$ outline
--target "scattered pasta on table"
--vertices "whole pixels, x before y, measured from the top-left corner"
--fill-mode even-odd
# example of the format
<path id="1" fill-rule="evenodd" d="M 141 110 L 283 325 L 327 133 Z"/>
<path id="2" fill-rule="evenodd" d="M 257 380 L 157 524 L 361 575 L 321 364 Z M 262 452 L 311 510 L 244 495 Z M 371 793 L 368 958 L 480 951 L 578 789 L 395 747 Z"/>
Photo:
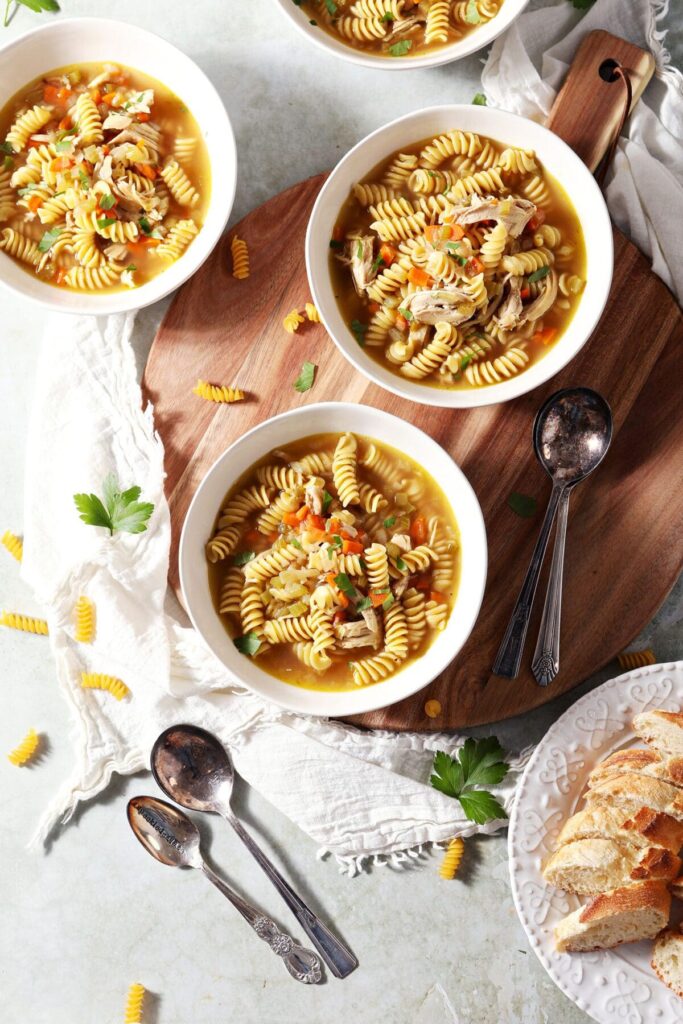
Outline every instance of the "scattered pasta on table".
<path id="1" fill-rule="evenodd" d="M 0 625 L 16 630 L 41 635 L 48 636 L 48 625 L 46 621 L 19 613 L 2 611 L 0 618 Z"/>
<path id="2" fill-rule="evenodd" d="M 652 649 L 648 648 L 639 651 L 623 652 L 617 656 L 617 660 L 620 667 L 625 670 L 630 670 L 651 665 L 656 663 L 656 656 Z"/>
<path id="3" fill-rule="evenodd" d="M 129 987 L 124 1015 L 124 1024 L 143 1024 L 143 1005 L 146 992 L 145 987 L 139 983 L 134 983 Z"/>
<path id="4" fill-rule="evenodd" d="M 17 561 L 21 562 L 23 557 L 23 542 L 21 538 L 7 529 L 2 536 L 1 541 L 3 545 L 6 549 Z"/>
<path id="5" fill-rule="evenodd" d="M 438 484 L 410 458 L 385 444 L 348 433 L 318 435 L 285 445 L 252 467 L 226 496 L 205 549 L 214 605 L 241 654 L 255 658 L 264 670 L 294 685 L 324 689 L 352 689 L 382 681 L 422 654 L 446 624 L 456 596 L 460 569 L 459 534 L 454 514 Z"/>
<path id="6" fill-rule="evenodd" d="M 14 765 L 19 767 L 28 765 L 35 759 L 39 751 L 40 743 L 40 736 L 31 728 L 19 745 L 8 754 L 8 760 Z"/>
<path id="7" fill-rule="evenodd" d="M 250 275 L 249 254 L 247 243 L 236 235 L 234 235 L 231 240 L 232 272 L 233 277 L 239 280 L 247 279 Z"/>
<path id="8" fill-rule="evenodd" d="M 462 860 L 464 849 L 464 840 L 460 837 L 456 837 L 450 841 L 440 867 L 440 874 L 441 878 L 448 880 L 455 878 Z"/>
<path id="9" fill-rule="evenodd" d="M 244 400 L 246 394 L 241 389 L 230 386 L 213 384 L 203 380 L 198 380 L 197 385 L 193 389 L 193 393 L 204 400 L 220 403 L 232 403 Z"/>
<path id="10" fill-rule="evenodd" d="M 304 318 L 297 309 L 292 309 L 283 319 L 283 326 L 286 331 L 291 334 L 295 333 L 298 329 L 300 324 L 304 322 Z"/>

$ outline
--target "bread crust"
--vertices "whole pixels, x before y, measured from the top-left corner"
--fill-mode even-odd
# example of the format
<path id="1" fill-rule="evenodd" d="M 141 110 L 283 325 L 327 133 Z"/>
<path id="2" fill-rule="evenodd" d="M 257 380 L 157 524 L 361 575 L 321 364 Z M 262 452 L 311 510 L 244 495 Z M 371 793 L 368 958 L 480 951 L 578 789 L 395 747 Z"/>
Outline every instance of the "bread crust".
<path id="1" fill-rule="evenodd" d="M 647 908 L 658 912 L 668 920 L 670 910 L 671 896 L 664 881 L 658 880 L 649 880 L 632 885 L 622 886 L 608 892 L 595 895 L 582 910 L 579 919 L 583 924 L 596 921 L 622 913 Z"/>
<path id="2" fill-rule="evenodd" d="M 649 807 L 643 806 L 634 815 L 628 818 L 622 823 L 622 827 L 625 832 L 639 835 L 653 846 L 662 847 L 677 855 L 683 847 L 683 822 L 663 812 L 659 812 Z"/>
<path id="3" fill-rule="evenodd" d="M 660 751 L 675 757 L 683 757 L 683 713 L 660 710 L 655 710 L 636 715 L 632 722 L 637 736 Z"/>
<path id="4" fill-rule="evenodd" d="M 564 824 L 557 840 L 557 848 L 579 839 L 610 838 L 639 847 L 650 846 L 660 846 L 677 855 L 683 847 L 683 823 L 670 816 L 647 807 L 642 807 L 630 815 L 626 808 L 603 806 L 589 806 L 571 816 Z"/>
<path id="5" fill-rule="evenodd" d="M 681 998 L 683 998 L 683 934 L 670 929 L 665 929 L 658 935 L 655 943 L 651 965 L 658 978 Z M 679 981 L 668 978 L 665 969 L 665 958 L 673 953 L 676 955 L 681 965 L 679 972 L 681 976 Z"/>
<path id="6" fill-rule="evenodd" d="M 614 776 L 597 786 L 589 790 L 586 798 L 588 805 L 622 803 L 632 807 L 645 806 L 670 815 L 683 822 L 683 792 L 675 786 L 661 780 L 629 772 Z"/>
<path id="7" fill-rule="evenodd" d="M 677 757 L 668 758 L 663 756 L 655 750 L 651 749 L 639 748 L 640 749 L 619 751 L 607 758 L 596 766 L 589 775 L 588 784 L 589 788 L 593 788 L 616 774 L 630 772 L 660 779 L 683 789 L 683 758 Z"/>

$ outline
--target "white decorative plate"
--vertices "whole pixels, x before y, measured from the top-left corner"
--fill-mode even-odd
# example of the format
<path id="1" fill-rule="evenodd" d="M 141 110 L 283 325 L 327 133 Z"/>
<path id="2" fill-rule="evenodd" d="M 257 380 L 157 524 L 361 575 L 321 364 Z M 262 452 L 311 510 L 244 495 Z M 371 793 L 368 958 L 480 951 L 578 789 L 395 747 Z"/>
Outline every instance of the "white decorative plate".
<path id="1" fill-rule="evenodd" d="M 640 744 L 630 727 L 633 716 L 646 709 L 659 708 L 679 711 L 683 705 L 683 661 L 670 664 L 649 666 L 612 679 L 577 701 L 553 724 L 533 754 L 524 773 L 511 814 L 508 842 L 512 891 L 515 905 L 532 947 L 554 982 L 576 1005 L 600 1024 L 670 1024 L 683 1021 L 683 1002 L 656 978 L 651 968 L 652 942 L 627 944 L 608 951 L 579 954 L 559 954 L 554 949 L 553 928 L 560 919 L 580 905 L 581 900 L 546 883 L 540 872 L 564 820 L 576 810 L 590 771 L 597 762 L 618 749 Z"/>

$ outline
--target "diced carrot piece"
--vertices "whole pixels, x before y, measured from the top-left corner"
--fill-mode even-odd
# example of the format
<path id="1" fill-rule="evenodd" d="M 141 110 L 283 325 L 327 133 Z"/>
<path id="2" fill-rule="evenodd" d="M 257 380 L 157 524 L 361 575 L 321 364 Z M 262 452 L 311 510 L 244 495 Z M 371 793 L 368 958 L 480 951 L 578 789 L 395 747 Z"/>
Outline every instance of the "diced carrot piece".
<path id="1" fill-rule="evenodd" d="M 331 586 L 337 589 L 337 585 L 335 579 L 335 573 L 328 573 L 325 578 L 327 583 Z"/>
<path id="2" fill-rule="evenodd" d="M 335 241 L 341 241 L 344 237 L 344 233 L 343 229 L 341 225 L 335 225 L 332 232 L 332 239 Z"/>
<path id="3" fill-rule="evenodd" d="M 530 231 L 535 231 L 546 221 L 546 214 L 544 210 L 540 208 L 537 208 L 536 212 L 529 221 L 526 229 Z"/>
<path id="4" fill-rule="evenodd" d="M 362 554 L 364 549 L 362 544 L 354 540 L 344 540 L 342 547 L 343 554 Z"/>
<path id="5" fill-rule="evenodd" d="M 102 95 L 101 91 L 97 88 L 90 89 L 90 95 L 92 99 L 96 104 L 100 103 L 102 99 Z"/>
<path id="6" fill-rule="evenodd" d="M 385 266 L 389 266 L 397 259 L 397 250 L 392 246 L 387 243 L 383 243 L 380 247 L 379 253 Z"/>
<path id="7" fill-rule="evenodd" d="M 433 280 L 429 274 L 420 267 L 412 266 L 408 274 L 408 279 L 413 283 L 419 287 L 428 287 L 433 284 Z"/>
<path id="8" fill-rule="evenodd" d="M 309 513 L 309 509 L 307 505 L 304 504 L 296 513 L 294 513 L 298 523 L 300 523 L 306 518 Z"/>
<path id="9" fill-rule="evenodd" d="M 545 345 L 551 344 L 554 340 L 557 334 L 557 328 L 549 327 L 535 333 L 532 337 L 532 341 L 538 343 Z"/>
<path id="10" fill-rule="evenodd" d="M 73 90 L 65 86 L 63 86 L 57 90 L 57 98 L 60 103 L 66 102 L 73 94 Z"/>
<path id="11" fill-rule="evenodd" d="M 101 100 L 103 103 L 110 107 L 116 105 L 115 101 L 116 101 L 118 93 L 115 91 L 102 95 Z"/>
<path id="12" fill-rule="evenodd" d="M 336 598 L 339 602 L 343 608 L 348 608 L 350 603 L 349 599 L 342 591 L 338 589 L 336 594 Z"/>
<path id="13" fill-rule="evenodd" d="M 324 519 L 320 515 L 308 514 L 304 523 L 306 530 L 324 530 L 325 526 Z"/>
<path id="14" fill-rule="evenodd" d="M 50 169 L 54 171 L 60 171 L 69 169 L 72 166 L 73 162 L 69 157 L 57 157 L 50 161 Z"/>
<path id="15" fill-rule="evenodd" d="M 40 207 L 43 203 L 43 198 L 38 195 L 32 195 L 28 201 L 28 209 L 35 213 Z"/>
<path id="16" fill-rule="evenodd" d="M 43 98 L 46 103 L 53 105 L 57 103 L 59 90 L 56 85 L 48 83 L 43 88 Z"/>
<path id="17" fill-rule="evenodd" d="M 451 238 L 454 240 L 461 240 L 465 235 L 465 230 L 462 226 L 454 223 L 451 227 Z"/>
<path id="18" fill-rule="evenodd" d="M 144 254 L 146 249 L 147 248 L 142 240 L 137 241 L 127 241 L 126 246 L 131 253 L 136 254 Z"/>
<path id="19" fill-rule="evenodd" d="M 68 131 L 71 126 L 71 119 L 67 113 L 66 118 L 64 116 L 57 126 L 61 132 Z"/>
<path id="20" fill-rule="evenodd" d="M 335 613 L 333 617 L 333 623 L 338 624 L 345 622 L 347 618 L 346 612 L 342 609 L 338 609 Z"/>
<path id="21" fill-rule="evenodd" d="M 443 593 L 436 591 L 430 591 L 430 600 L 439 603 L 447 603 L 447 597 Z"/>
<path id="22" fill-rule="evenodd" d="M 290 526 L 295 528 L 300 525 L 300 521 L 296 513 L 291 512 L 287 512 L 282 516 L 282 521 L 285 525 Z"/>
<path id="23" fill-rule="evenodd" d="M 146 112 L 138 112 L 136 115 L 136 119 L 140 122 L 148 122 L 151 118 L 151 114 Z"/>
<path id="24" fill-rule="evenodd" d="M 338 533 L 341 528 L 341 522 L 335 517 L 333 516 L 328 519 L 327 525 L 327 529 L 330 534 Z"/>
<path id="25" fill-rule="evenodd" d="M 29 139 L 28 144 L 27 144 L 29 148 L 39 148 L 42 144 L 44 144 L 39 141 L 33 139 Z"/>
<path id="26" fill-rule="evenodd" d="M 530 297 L 530 288 L 527 286 L 520 290 L 520 298 L 524 301 Z"/>
<path id="27" fill-rule="evenodd" d="M 484 264 L 476 257 L 471 257 L 467 262 L 465 269 L 468 274 L 473 275 L 482 273 L 484 270 Z"/>
<path id="28" fill-rule="evenodd" d="M 323 541 L 328 540 L 328 534 L 324 530 L 314 529 L 307 529 L 306 531 L 309 537 L 312 542 Z"/>
<path id="29" fill-rule="evenodd" d="M 417 544 L 423 544 L 427 538 L 427 522 L 425 516 L 420 514 L 414 517 L 411 523 L 410 530 L 410 535 L 413 541 Z"/>
<path id="30" fill-rule="evenodd" d="M 137 164 L 136 166 L 143 175 L 150 180 L 154 180 L 157 176 L 157 172 L 156 168 L 151 165 L 147 164 Z"/>
<path id="31" fill-rule="evenodd" d="M 163 239 L 151 237 L 145 237 L 142 241 L 143 246 L 146 248 L 153 248 L 161 244 L 162 240 Z"/>
<path id="32" fill-rule="evenodd" d="M 380 307 L 379 303 L 373 301 L 368 304 L 368 311 L 373 315 L 379 311 Z"/>
<path id="33" fill-rule="evenodd" d="M 387 598 L 388 594 L 387 592 L 379 593 L 372 592 L 369 594 L 373 609 L 374 608 L 382 605 Z"/>
<path id="34" fill-rule="evenodd" d="M 398 330 L 403 331 L 408 331 L 408 321 L 403 314 L 398 313 L 395 322 L 395 326 Z"/>
<path id="35" fill-rule="evenodd" d="M 104 156 L 109 155 L 110 151 L 110 147 L 106 144 L 102 146 L 102 153 Z"/>

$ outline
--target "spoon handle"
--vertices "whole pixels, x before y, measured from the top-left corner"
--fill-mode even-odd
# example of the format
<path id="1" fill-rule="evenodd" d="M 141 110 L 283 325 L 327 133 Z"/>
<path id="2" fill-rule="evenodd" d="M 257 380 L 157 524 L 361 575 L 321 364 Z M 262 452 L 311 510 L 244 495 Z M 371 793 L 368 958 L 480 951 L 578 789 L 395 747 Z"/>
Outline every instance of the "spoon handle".
<path id="1" fill-rule="evenodd" d="M 314 984 L 320 981 L 322 974 L 320 962 L 315 953 L 299 945 L 288 935 L 280 931 L 273 921 L 246 901 L 224 882 L 204 863 L 202 867 L 203 873 L 214 886 L 231 902 L 253 929 L 260 939 L 266 942 L 270 947 L 283 961 L 291 976 L 304 984 Z"/>
<path id="2" fill-rule="evenodd" d="M 495 675 L 514 679 L 518 673 L 535 594 L 552 526 L 562 494 L 567 485 L 554 483 L 543 523 L 527 572 L 492 669 Z"/>
<path id="3" fill-rule="evenodd" d="M 340 979 L 347 977 L 358 965 L 358 960 L 354 954 L 308 907 L 279 872 L 240 822 L 231 812 L 224 815 L 235 830 L 285 901 L 307 935 L 318 950 L 333 974 Z"/>
<path id="4" fill-rule="evenodd" d="M 532 662 L 532 671 L 540 686 L 548 686 L 559 673 L 561 614 L 564 558 L 569 504 L 571 490 L 568 486 L 562 493 L 559 506 L 556 536 L 547 591 L 538 638 Z"/>

